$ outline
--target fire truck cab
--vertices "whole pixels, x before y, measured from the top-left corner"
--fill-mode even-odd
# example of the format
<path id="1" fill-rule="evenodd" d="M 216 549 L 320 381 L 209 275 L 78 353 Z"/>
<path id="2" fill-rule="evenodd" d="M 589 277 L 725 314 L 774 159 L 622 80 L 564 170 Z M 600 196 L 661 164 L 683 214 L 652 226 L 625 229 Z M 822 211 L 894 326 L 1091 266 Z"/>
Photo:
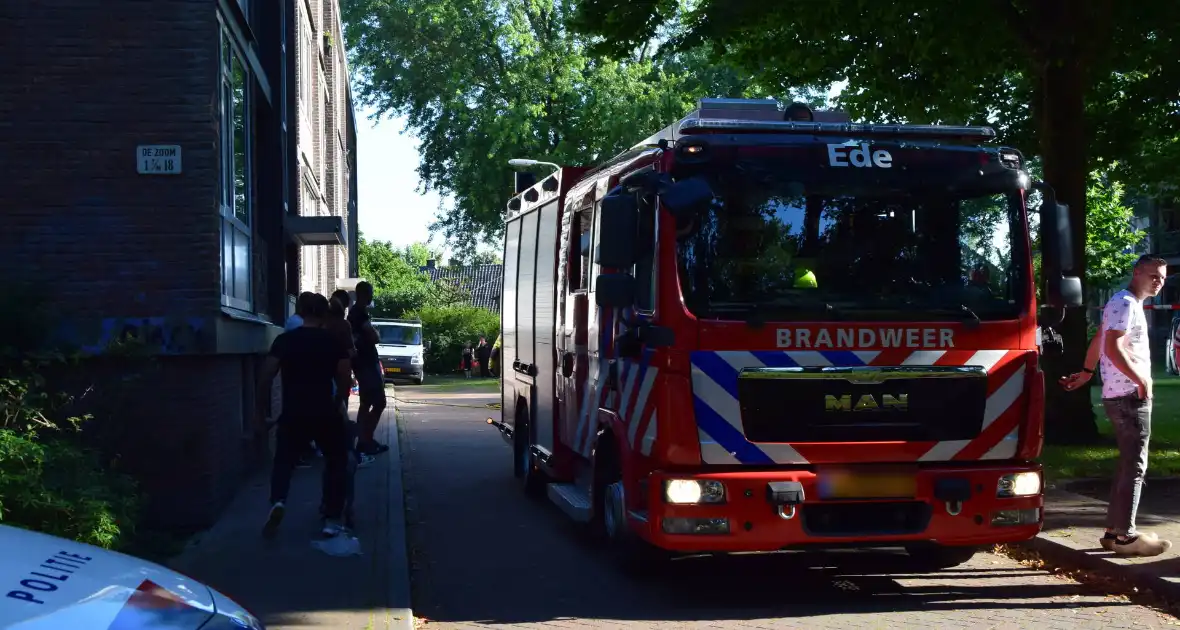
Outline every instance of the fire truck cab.
<path id="1" fill-rule="evenodd" d="M 703 99 L 697 111 L 594 169 L 561 168 L 511 198 L 507 208 L 502 309 L 502 417 L 488 419 L 512 446 L 512 472 L 527 492 L 547 496 L 573 519 L 590 524 L 625 558 L 644 560 L 667 553 L 745 552 L 833 546 L 905 547 L 917 561 L 940 568 L 965 562 L 982 545 L 1030 539 L 1041 530 L 1042 480 L 1038 458 L 1042 445 L 1044 379 L 1038 365 L 1040 339 L 1026 201 L 1033 188 L 1043 191 L 1045 305 L 1056 312 L 1082 304 L 1080 281 L 1071 275 L 1068 213 L 1046 185 L 1031 183 L 1018 150 L 987 145 L 995 133 L 986 127 L 851 124 L 836 114 L 768 100 Z"/>

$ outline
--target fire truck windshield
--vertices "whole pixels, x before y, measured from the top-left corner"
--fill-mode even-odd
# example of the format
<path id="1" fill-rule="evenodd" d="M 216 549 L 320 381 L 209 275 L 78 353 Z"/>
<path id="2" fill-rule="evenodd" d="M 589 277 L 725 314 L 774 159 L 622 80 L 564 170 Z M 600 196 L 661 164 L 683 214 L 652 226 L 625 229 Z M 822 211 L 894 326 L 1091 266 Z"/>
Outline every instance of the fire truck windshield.
<path id="1" fill-rule="evenodd" d="M 737 168 L 714 170 L 709 177 L 715 197 L 709 208 L 696 213 L 678 232 L 679 275 L 685 303 L 692 314 L 703 319 L 742 319 L 742 313 L 757 313 L 762 319 L 821 320 L 842 317 L 870 320 L 945 320 L 949 314 L 988 320 L 1016 318 L 1027 302 L 1029 258 L 1021 193 L 1017 190 L 956 193 L 864 185 L 834 186 L 828 182 L 812 188 L 797 175 L 749 177 Z"/>

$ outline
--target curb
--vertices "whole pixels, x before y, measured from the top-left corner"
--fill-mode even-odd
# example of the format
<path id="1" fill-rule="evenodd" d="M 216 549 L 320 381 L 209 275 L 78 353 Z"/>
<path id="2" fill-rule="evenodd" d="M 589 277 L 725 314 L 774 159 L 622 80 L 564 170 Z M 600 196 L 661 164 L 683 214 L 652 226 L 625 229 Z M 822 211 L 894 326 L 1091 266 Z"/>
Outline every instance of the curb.
<path id="1" fill-rule="evenodd" d="M 1156 595 L 1170 601 L 1180 601 L 1180 583 L 1171 581 L 1148 570 L 1146 566 L 1116 562 L 1106 556 L 1089 553 L 1093 545 L 1085 546 L 1076 544 L 1072 541 L 1041 533 L 1036 537 L 1018 545 L 1036 552 L 1045 559 L 1064 568 L 1076 568 L 1095 572 L 1121 580 L 1141 591 L 1151 591 Z"/>
<path id="2" fill-rule="evenodd" d="M 389 607 L 393 622 L 391 627 L 403 630 L 414 630 L 410 583 L 410 572 L 404 494 L 396 401 L 386 409 L 387 416 L 383 424 L 389 449 L 385 454 L 388 458 L 387 475 L 387 487 L 389 492 L 388 517 L 389 532 L 387 537 L 390 578 Z"/>

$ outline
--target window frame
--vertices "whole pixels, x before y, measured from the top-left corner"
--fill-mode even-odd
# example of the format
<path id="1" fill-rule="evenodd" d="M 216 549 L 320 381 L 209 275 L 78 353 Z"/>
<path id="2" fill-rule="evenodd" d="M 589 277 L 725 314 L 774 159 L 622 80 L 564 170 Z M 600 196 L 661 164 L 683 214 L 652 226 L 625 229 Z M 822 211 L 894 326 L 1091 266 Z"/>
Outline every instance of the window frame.
<path id="1" fill-rule="evenodd" d="M 584 203 L 577 209 L 573 211 L 570 234 L 570 267 L 576 271 L 576 278 L 572 273 L 570 280 L 578 280 L 577 284 L 567 281 L 567 293 L 571 295 L 587 294 L 589 290 L 590 284 L 589 272 L 593 263 L 593 239 L 595 207 L 595 203 Z M 581 243 L 583 232 L 587 237 L 587 247 L 583 249 Z M 584 233 L 582 227 L 586 228 Z"/>
<path id="2" fill-rule="evenodd" d="M 218 109 L 220 144 L 219 150 L 220 166 L 219 190 L 221 290 L 220 305 L 247 312 L 253 313 L 254 303 L 253 225 L 254 219 L 254 163 L 253 77 L 240 47 L 225 24 L 219 20 L 220 46 L 218 61 Z M 235 107 L 234 98 L 234 63 L 240 68 L 242 78 L 243 154 L 245 220 L 239 218 L 236 195 L 236 154 L 234 126 Z M 246 242 L 242 278 L 245 287 L 238 287 L 239 264 L 236 244 L 240 236 Z"/>

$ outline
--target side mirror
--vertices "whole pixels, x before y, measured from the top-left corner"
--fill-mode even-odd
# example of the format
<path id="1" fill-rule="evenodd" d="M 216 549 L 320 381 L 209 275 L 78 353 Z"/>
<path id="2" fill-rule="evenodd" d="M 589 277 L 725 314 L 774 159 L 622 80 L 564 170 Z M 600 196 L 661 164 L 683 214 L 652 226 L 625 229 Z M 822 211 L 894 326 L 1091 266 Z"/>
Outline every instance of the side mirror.
<path id="1" fill-rule="evenodd" d="M 698 176 L 685 179 L 672 184 L 660 191 L 660 199 L 663 204 L 676 219 L 679 225 L 698 211 L 707 207 L 714 197 L 713 191 L 706 180 Z"/>
<path id="2" fill-rule="evenodd" d="M 424 350 L 429 350 L 431 347 L 431 341 L 427 340 L 423 343 Z"/>
<path id="3" fill-rule="evenodd" d="M 606 268 L 629 268 L 634 264 L 637 250 L 638 202 L 634 194 L 617 194 L 604 197 L 599 211 L 599 241 L 595 262 Z"/>
<path id="4" fill-rule="evenodd" d="M 1077 307 L 1083 305 L 1083 295 L 1080 277 L 1064 275 L 1066 271 L 1074 269 L 1073 242 L 1069 207 L 1058 202 L 1053 188 L 1040 181 L 1034 188 L 1041 191 L 1043 198 L 1041 217 L 1043 271 L 1046 283 L 1043 306 L 1055 308 Z"/>
<path id="5" fill-rule="evenodd" d="M 635 279 L 628 273 L 608 273 L 598 275 L 595 281 L 594 291 L 596 304 L 601 307 L 612 308 L 628 307 L 634 303 L 635 291 Z"/>

